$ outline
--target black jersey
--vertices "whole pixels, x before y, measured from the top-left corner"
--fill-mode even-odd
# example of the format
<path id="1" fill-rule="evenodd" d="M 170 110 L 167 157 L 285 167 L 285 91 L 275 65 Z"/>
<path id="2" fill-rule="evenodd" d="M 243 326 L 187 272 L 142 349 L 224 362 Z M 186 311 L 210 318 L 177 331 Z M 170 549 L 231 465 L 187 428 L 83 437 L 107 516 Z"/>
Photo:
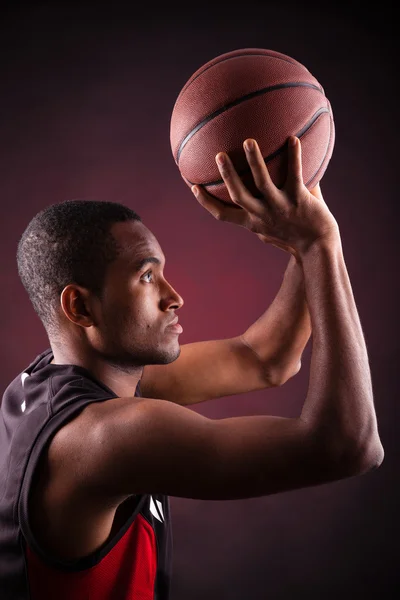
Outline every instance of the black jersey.
<path id="1" fill-rule="evenodd" d="M 28 511 L 28 497 L 35 470 L 42 452 L 56 432 L 90 403 L 105 401 L 118 396 L 112 390 L 99 381 L 87 370 L 79 366 L 49 364 L 53 357 L 52 349 L 47 349 L 10 383 L 3 396 L 0 407 L 0 600 L 11 600 L 101 600 L 167 600 L 169 596 L 172 561 L 172 539 L 169 498 L 159 494 L 131 496 L 134 511 L 118 533 L 102 547 L 84 558 L 70 561 L 61 561 L 51 556 L 37 542 L 30 527 Z M 139 383 L 134 396 L 141 396 Z"/>

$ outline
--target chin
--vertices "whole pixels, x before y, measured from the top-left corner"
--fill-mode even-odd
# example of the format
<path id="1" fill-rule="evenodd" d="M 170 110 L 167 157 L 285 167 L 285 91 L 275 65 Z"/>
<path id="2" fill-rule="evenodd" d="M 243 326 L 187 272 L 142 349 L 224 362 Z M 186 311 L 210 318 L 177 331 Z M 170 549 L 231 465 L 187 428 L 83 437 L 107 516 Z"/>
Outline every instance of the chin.
<path id="1" fill-rule="evenodd" d="M 179 356 L 181 352 L 181 349 L 179 345 L 178 345 L 173 348 L 164 349 L 166 350 L 163 352 L 158 353 L 158 356 L 159 360 L 155 363 L 152 364 L 168 364 L 175 361 Z"/>
<path id="2" fill-rule="evenodd" d="M 167 347 L 154 349 L 153 351 L 150 350 L 143 355 L 142 356 L 143 365 L 158 364 L 168 364 L 173 362 L 180 356 L 181 350 L 179 344 L 171 344 Z"/>

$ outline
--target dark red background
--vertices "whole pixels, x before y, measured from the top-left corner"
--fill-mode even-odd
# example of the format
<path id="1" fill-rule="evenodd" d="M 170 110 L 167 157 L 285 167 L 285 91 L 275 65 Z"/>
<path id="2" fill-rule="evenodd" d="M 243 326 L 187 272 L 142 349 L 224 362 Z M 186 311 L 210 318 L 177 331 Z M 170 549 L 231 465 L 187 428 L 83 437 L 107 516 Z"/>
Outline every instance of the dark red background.
<path id="1" fill-rule="evenodd" d="M 266 246 L 244 229 L 214 220 L 196 201 L 181 179 L 169 148 L 169 119 L 176 96 L 190 75 L 205 62 L 223 52 L 246 47 L 263 47 L 286 53 L 305 64 L 322 84 L 335 112 L 336 142 L 333 156 L 321 185 L 325 199 L 340 224 L 345 258 L 368 346 L 379 426 L 386 457 L 380 469 L 361 477 L 269 497 L 227 502 L 209 502 L 171 498 L 175 544 L 172 600 L 253 600 L 390 599 L 398 592 L 398 563 L 395 559 L 398 493 L 395 483 L 398 467 L 395 434 L 398 397 L 397 374 L 398 248 L 398 132 L 394 16 L 389 5 L 320 4 L 244 2 L 238 5 L 197 3 L 125 8 L 115 3 L 99 8 L 95 3 L 71 7 L 54 3 L 5 5 L 1 16 L 0 181 L 2 214 L 1 257 L 1 385 L 3 389 L 38 354 L 48 347 L 47 338 L 17 275 L 15 255 L 19 238 L 31 218 L 46 205 L 75 197 L 119 201 L 135 209 L 158 238 L 167 257 L 166 275 L 186 301 L 179 315 L 184 328 L 180 343 L 234 336 L 242 332 L 266 310 L 278 290 L 289 256 L 276 248 Z M 196 405 L 193 409 L 212 418 L 249 414 L 298 415 L 307 391 L 311 343 L 306 348 L 300 373 L 283 387 Z"/>

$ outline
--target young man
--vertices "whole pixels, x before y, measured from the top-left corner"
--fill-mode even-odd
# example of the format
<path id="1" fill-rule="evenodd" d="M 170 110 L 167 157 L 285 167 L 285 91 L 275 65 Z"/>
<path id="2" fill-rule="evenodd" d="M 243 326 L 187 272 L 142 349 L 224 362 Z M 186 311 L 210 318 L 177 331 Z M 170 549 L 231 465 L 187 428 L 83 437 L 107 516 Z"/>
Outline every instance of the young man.
<path id="1" fill-rule="evenodd" d="M 288 139 L 288 176 L 283 190 L 274 187 L 256 142 L 248 139 L 244 149 L 261 197 L 255 199 L 244 187 L 226 154 L 216 158 L 234 204 L 230 207 L 194 187 L 199 202 L 217 218 L 248 228 L 267 244 L 274 244 L 293 254 L 279 294 L 266 313 L 237 338 L 179 346 L 180 327 L 177 312 L 184 302 L 164 276 L 165 257 L 156 239 L 134 211 L 112 202 L 71 201 L 48 207 L 31 220 L 18 245 L 18 267 L 21 279 L 46 329 L 51 347 L 39 356 L 6 388 L 1 407 L 0 434 L 0 583 L 3 600 L 84 600 L 166 600 L 169 596 L 172 548 L 168 496 L 217 500 L 251 498 L 319 484 L 361 474 L 379 466 L 384 455 L 378 432 L 366 346 L 343 255 L 339 227 L 317 188 L 310 193 L 302 182 L 300 140 Z M 314 332 L 309 387 L 299 418 L 256 416 L 211 420 L 187 409 L 184 405 L 282 384 L 299 370 L 301 355 L 310 335 L 310 323 Z"/>

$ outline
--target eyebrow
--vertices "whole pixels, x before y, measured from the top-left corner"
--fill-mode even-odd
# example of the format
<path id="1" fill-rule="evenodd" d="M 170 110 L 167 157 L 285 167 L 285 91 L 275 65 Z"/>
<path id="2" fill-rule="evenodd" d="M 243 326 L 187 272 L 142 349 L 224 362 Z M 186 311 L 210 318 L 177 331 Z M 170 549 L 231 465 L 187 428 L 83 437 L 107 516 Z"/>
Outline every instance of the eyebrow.
<path id="1" fill-rule="evenodd" d="M 135 262 L 133 266 L 133 271 L 135 272 L 139 272 L 147 263 L 151 263 L 159 265 L 161 265 L 161 261 L 157 258 L 152 256 L 148 257 L 146 257 Z"/>

